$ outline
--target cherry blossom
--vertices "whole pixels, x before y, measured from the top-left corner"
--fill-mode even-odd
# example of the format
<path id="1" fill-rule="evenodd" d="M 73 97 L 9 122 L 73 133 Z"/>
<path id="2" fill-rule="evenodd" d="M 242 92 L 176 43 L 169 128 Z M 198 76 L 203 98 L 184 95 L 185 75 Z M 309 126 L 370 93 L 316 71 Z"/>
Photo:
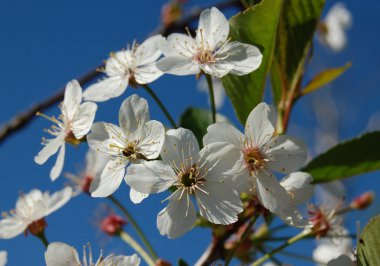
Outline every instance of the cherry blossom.
<path id="1" fill-rule="evenodd" d="M 161 153 L 162 161 L 150 161 L 130 166 L 127 171 L 126 182 L 136 190 L 142 193 L 157 193 L 165 191 L 172 186 L 176 188 L 175 192 L 168 197 L 168 206 L 157 215 L 157 227 L 162 235 L 166 235 L 170 238 L 176 238 L 184 234 L 194 225 L 196 218 L 196 211 L 190 196 L 195 197 L 201 215 L 207 220 L 216 224 L 230 224 L 237 221 L 237 215 L 243 210 L 242 203 L 238 194 L 234 189 L 236 185 L 232 177 L 236 171 L 235 162 L 230 159 L 239 154 L 232 145 L 211 144 L 200 150 L 197 140 L 191 131 L 183 128 L 167 130 L 164 144 Z"/>
<path id="2" fill-rule="evenodd" d="M 228 21 L 225 17 L 216 7 L 210 9 L 206 9 L 201 13 L 198 28 L 196 32 L 196 38 L 192 38 L 190 34 L 187 35 L 175 33 L 168 36 L 166 41 L 162 42 L 161 49 L 165 57 L 161 59 L 157 62 L 157 66 L 162 72 L 178 75 L 193 75 L 203 72 L 219 78 L 224 76 L 229 73 L 237 75 L 245 75 L 255 70 L 260 66 L 262 59 L 262 55 L 257 47 L 235 41 L 231 41 L 228 37 L 229 33 L 229 25 Z"/>
<path id="3" fill-rule="evenodd" d="M 50 177 L 53 181 L 57 179 L 61 173 L 63 168 L 65 152 L 65 142 L 75 145 L 78 145 L 83 137 L 89 132 L 94 120 L 97 107 L 96 103 L 89 102 L 81 103 L 82 99 L 82 90 L 78 81 L 74 80 L 68 83 L 65 90 L 64 100 L 60 106 L 61 112 L 60 116 L 58 118 L 52 117 L 48 117 L 42 114 L 39 114 L 56 124 L 46 131 L 55 138 L 48 139 L 43 138 L 42 143 L 44 147 L 34 159 L 37 164 L 43 164 L 54 154 L 58 152 L 58 154 L 56 162 L 50 173 Z"/>
<path id="4" fill-rule="evenodd" d="M 159 48 L 159 44 L 164 38 L 160 35 L 156 35 L 147 39 L 140 45 L 134 43 L 130 49 L 124 50 L 112 54 L 106 62 L 104 71 L 107 76 L 106 78 L 88 87 L 84 92 L 84 99 L 97 102 L 101 102 L 120 96 L 126 89 L 128 85 L 136 86 L 153 82 L 163 74 L 156 66 L 156 60 L 163 54 Z"/>
<path id="5" fill-rule="evenodd" d="M 145 160 L 155 159 L 159 156 L 165 137 L 165 131 L 163 126 L 160 122 L 150 119 L 148 104 L 146 100 L 141 98 L 137 95 L 132 95 L 125 100 L 122 104 L 119 113 L 119 121 L 120 127 L 109 123 L 101 122 L 94 124 L 91 132 L 87 138 L 89 146 L 95 151 L 104 153 L 110 156 L 110 158 L 103 170 L 100 176 L 95 178 L 90 188 L 91 195 L 94 197 L 106 197 L 112 194 L 120 185 L 125 175 L 125 169 L 128 164 L 140 163 Z M 133 202 L 137 203 L 144 199 L 147 195 L 143 194 L 131 189 L 130 197 Z"/>
<path id="6" fill-rule="evenodd" d="M 26 194 L 22 194 L 17 201 L 15 210 L 6 215 L 0 222 L 0 238 L 7 239 L 12 238 L 26 231 L 28 231 L 33 234 L 38 234 L 46 225 L 44 218 L 45 217 L 59 209 L 69 201 L 72 196 L 72 188 L 67 187 L 51 195 L 47 192 L 42 193 L 39 189 L 35 189 Z"/>

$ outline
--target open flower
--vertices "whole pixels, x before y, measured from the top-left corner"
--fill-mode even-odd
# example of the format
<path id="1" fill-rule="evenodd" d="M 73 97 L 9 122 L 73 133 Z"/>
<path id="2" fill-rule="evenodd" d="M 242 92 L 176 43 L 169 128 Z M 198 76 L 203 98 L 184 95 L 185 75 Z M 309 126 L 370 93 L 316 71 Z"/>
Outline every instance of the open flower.
<path id="1" fill-rule="evenodd" d="M 81 104 L 82 98 L 82 90 L 78 81 L 74 80 L 67 84 L 65 91 L 64 99 L 60 106 L 61 112 L 60 116 L 58 118 L 52 117 L 48 117 L 42 114 L 39 114 L 56 124 L 46 131 L 55 137 L 52 139 L 47 139 L 43 138 L 42 143 L 45 146 L 34 159 L 37 164 L 44 164 L 51 156 L 59 151 L 56 162 L 50 173 L 50 176 L 53 181 L 61 174 L 64 162 L 65 148 L 65 142 L 75 145 L 78 145 L 83 137 L 89 132 L 94 120 L 97 107 L 96 103 L 86 102 Z"/>
<path id="2" fill-rule="evenodd" d="M 261 103 L 252 110 L 247 120 L 244 134 L 231 125 L 226 123 L 216 123 L 208 127 L 207 132 L 203 140 L 205 146 L 214 143 L 221 143 L 225 145 L 234 145 L 235 149 L 239 151 L 238 156 L 230 158 L 239 162 L 241 168 L 240 173 L 237 178 L 240 182 L 241 192 L 250 192 L 257 196 L 263 206 L 291 225 L 298 226 L 304 226 L 305 222 L 294 207 L 291 196 L 275 177 L 273 172 L 286 173 L 288 174 L 298 170 L 302 166 L 306 159 L 306 149 L 304 144 L 300 140 L 283 135 L 275 135 L 275 120 L 274 111 L 266 103 Z"/>
<path id="3" fill-rule="evenodd" d="M 16 208 L 3 218 L 0 222 L 0 238 L 7 239 L 12 238 L 24 232 L 28 231 L 33 234 L 38 234 L 43 231 L 43 230 L 46 225 L 44 218 L 64 205 L 69 201 L 72 195 L 72 188 L 68 187 L 51 195 L 47 192 L 42 193 L 40 190 L 35 189 L 26 194 L 21 194 L 16 203 Z"/>
<path id="4" fill-rule="evenodd" d="M 110 157 L 103 153 L 99 152 L 89 149 L 86 154 L 85 162 L 85 166 L 84 170 L 77 175 L 70 173 L 63 174 L 72 182 L 71 186 L 72 186 L 74 190 L 76 195 L 83 192 L 89 194 L 90 194 L 90 187 L 93 186 L 94 191 L 96 184 L 93 184 L 93 180 L 99 177 Z"/>
<path id="5" fill-rule="evenodd" d="M 195 198 L 201 215 L 210 222 L 217 224 L 230 224 L 237 221 L 237 215 L 243 210 L 242 203 L 238 194 L 235 190 L 235 183 L 232 177 L 236 170 L 235 163 L 231 158 L 239 155 L 232 145 L 214 144 L 204 147 L 201 151 L 194 135 L 190 130 L 181 128 L 168 130 L 165 139 L 161 154 L 162 161 L 151 161 L 130 166 L 127 171 L 126 182 L 137 191 L 144 193 L 158 193 L 166 190 L 172 186 L 176 187 L 175 192 L 168 197 L 169 203 L 157 216 L 157 227 L 162 235 L 166 235 L 170 238 L 176 238 L 184 234 L 194 225 L 196 218 L 196 211 L 191 199 L 192 194 Z"/>
<path id="6" fill-rule="evenodd" d="M 341 51 L 346 45 L 347 41 L 346 30 L 351 27 L 352 21 L 352 17 L 350 12 L 343 3 L 336 3 L 329 11 L 325 18 L 320 27 L 322 42 L 328 46 L 332 50 L 336 52 Z"/>
<path id="7" fill-rule="evenodd" d="M 61 265 L 70 266 L 136 266 L 140 265 L 140 258 L 135 254 L 131 256 L 126 256 L 118 255 L 120 256 L 110 255 L 104 258 L 101 254 L 97 261 L 93 261 L 91 247 L 89 246 L 88 258 L 87 256 L 85 246 L 83 249 L 83 261 L 80 260 L 78 253 L 75 248 L 64 243 L 60 242 L 52 242 L 48 247 L 45 253 L 45 261 L 47 266 L 63 266 Z"/>
<path id="8" fill-rule="evenodd" d="M 165 57 L 161 59 L 157 62 L 157 68 L 164 72 L 176 75 L 187 75 L 198 74 L 202 71 L 216 77 L 222 77 L 229 73 L 237 75 L 245 75 L 255 70 L 260 66 L 262 59 L 262 55 L 257 47 L 235 41 L 230 42 L 228 38 L 229 32 L 229 24 L 226 18 L 216 7 L 205 10 L 201 13 L 198 28 L 195 39 L 187 35 L 175 33 L 168 36 L 166 42 L 162 42 L 161 49 Z"/>
<path id="9" fill-rule="evenodd" d="M 140 45 L 134 43 L 131 49 L 123 50 L 115 53 L 111 53 L 110 57 L 106 62 L 104 72 L 108 77 L 88 87 L 84 92 L 84 99 L 87 100 L 99 102 L 120 96 L 126 89 L 128 85 L 135 86 L 152 82 L 158 78 L 163 74 L 156 66 L 156 60 L 163 54 L 159 48 L 159 44 L 164 38 L 160 35 L 156 35 L 147 39 Z"/>
<path id="10" fill-rule="evenodd" d="M 100 122 L 93 125 L 91 133 L 87 137 L 88 143 L 91 148 L 96 151 L 108 154 L 110 158 L 103 170 L 100 176 L 95 178 L 90 188 L 91 195 L 94 197 L 106 197 L 112 194 L 120 185 L 125 175 L 125 168 L 130 163 L 134 164 L 149 159 L 154 159 L 159 156 L 165 137 L 165 131 L 163 126 L 160 122 L 153 120 L 149 121 L 150 119 L 147 100 L 141 98 L 137 95 L 132 95 L 122 103 L 119 114 L 119 121 L 120 127 L 109 123 Z M 137 203 L 147 196 L 132 189 L 131 190 L 130 197 L 133 202 Z"/>

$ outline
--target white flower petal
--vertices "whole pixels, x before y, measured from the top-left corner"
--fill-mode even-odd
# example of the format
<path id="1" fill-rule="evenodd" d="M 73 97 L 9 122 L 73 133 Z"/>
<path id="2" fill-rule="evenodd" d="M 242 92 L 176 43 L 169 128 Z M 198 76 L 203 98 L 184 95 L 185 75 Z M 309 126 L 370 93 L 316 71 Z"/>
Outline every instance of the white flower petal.
<path id="1" fill-rule="evenodd" d="M 154 81 L 164 74 L 163 72 L 158 69 L 155 62 L 153 63 L 138 67 L 135 72 L 134 75 L 135 80 L 140 84 L 146 84 L 150 83 Z"/>
<path id="2" fill-rule="evenodd" d="M 187 129 L 181 128 L 176 129 L 171 129 L 166 132 L 165 140 L 161 152 L 161 156 L 164 161 L 174 165 L 178 167 L 186 161 L 191 159 L 193 163 L 197 162 L 199 159 L 199 145 L 193 132 Z"/>
<path id="3" fill-rule="evenodd" d="M 46 211 L 45 205 L 43 203 L 43 195 L 41 191 L 37 189 L 32 190 L 26 194 L 21 194 L 16 203 L 16 210 L 17 216 L 25 220 L 30 220 L 32 221 L 39 218 L 43 217 Z M 33 208 L 34 212 L 32 214 L 31 212 L 31 208 Z M 36 204 L 37 205 L 41 208 L 35 208 Z"/>
<path id="4" fill-rule="evenodd" d="M 239 172 L 241 168 L 242 154 L 239 148 L 233 145 L 227 145 L 221 142 L 216 142 L 206 146 L 199 152 L 200 156 L 199 162 L 201 169 L 207 169 L 207 174 L 205 177 L 208 181 L 211 180 L 221 182 L 223 182 L 227 179 L 232 180 L 235 176 Z M 229 188 L 234 191 L 235 187 L 233 186 Z"/>
<path id="5" fill-rule="evenodd" d="M 123 101 L 119 111 L 119 121 L 120 127 L 125 131 L 123 132 L 128 132 L 132 133 L 149 121 L 150 118 L 148 104 L 144 98 L 140 98 L 137 94 L 133 94 Z"/>
<path id="6" fill-rule="evenodd" d="M 239 148 L 243 148 L 244 136 L 242 133 L 233 126 L 227 123 L 223 123 L 219 122 L 211 125 L 207 128 L 207 133 L 204 137 L 203 139 L 203 143 L 204 145 L 208 145 L 215 142 L 221 142 L 230 144 L 234 145 Z"/>
<path id="7" fill-rule="evenodd" d="M 161 161 L 152 161 L 144 162 L 140 164 L 133 164 L 127 168 L 127 173 L 125 177 L 125 180 L 127 184 L 136 190 L 141 192 L 150 194 L 154 193 L 158 193 L 166 190 L 171 187 L 176 180 L 176 175 L 171 166 Z"/>
<path id="8" fill-rule="evenodd" d="M 54 181 L 59 177 L 62 171 L 64 162 L 65 150 L 65 144 L 62 144 L 59 151 L 56 162 L 52 169 L 51 168 L 50 177 L 53 182 Z"/>
<path id="9" fill-rule="evenodd" d="M 63 103 L 62 110 L 66 118 L 70 119 L 69 120 L 73 119 L 74 116 L 77 111 L 82 100 L 82 90 L 80 85 L 78 81 L 76 80 L 72 80 L 66 85 L 64 98 Z"/>
<path id="10" fill-rule="evenodd" d="M 286 191 L 279 183 L 277 179 L 271 174 L 266 174 L 262 171 L 255 177 L 256 189 L 257 195 L 262 205 L 270 211 L 270 212 L 275 213 L 288 209 L 291 205 L 290 197 Z"/>
<path id="11" fill-rule="evenodd" d="M 24 223 L 21 219 L 18 219 L 14 217 L 6 217 L 0 221 L 0 238 L 3 239 L 9 239 L 14 237 L 20 234 L 27 228 L 28 224 Z"/>
<path id="12" fill-rule="evenodd" d="M 223 47 L 222 51 L 218 51 L 218 56 L 222 56 L 222 59 L 218 60 L 214 65 L 220 65 L 220 68 L 230 69 L 231 74 L 239 75 L 239 76 L 248 74 L 259 68 L 261 64 L 262 60 L 262 55 L 259 49 L 255 46 L 238 42 L 230 42 Z"/>
<path id="13" fill-rule="evenodd" d="M 45 216 L 46 216 L 57 210 L 67 203 L 71 198 L 73 192 L 71 187 L 66 187 L 60 191 L 53 193 L 55 194 L 50 195 L 47 193 L 45 193 L 44 202 L 47 206 L 47 210 L 45 214 Z"/>
<path id="14" fill-rule="evenodd" d="M 75 117 L 73 121 L 72 122 L 72 132 L 74 135 L 76 139 L 80 139 L 86 135 L 90 130 L 94 120 L 97 108 L 96 104 L 92 102 L 86 102 L 82 104 L 81 104 L 78 111 L 75 115 Z"/>
<path id="15" fill-rule="evenodd" d="M 245 135 L 248 140 L 253 140 L 254 144 L 260 147 L 266 144 L 273 135 L 275 130 L 275 114 L 273 106 L 269 106 L 265 103 L 260 103 L 252 110 L 247 119 L 245 129 Z"/>
<path id="16" fill-rule="evenodd" d="M 128 85 L 129 81 L 129 75 L 124 75 L 126 76 L 121 76 L 109 77 L 99 81 L 97 83 L 93 84 L 86 89 L 83 94 L 83 98 L 87 101 L 102 102 L 120 96 L 126 89 Z"/>
<path id="17" fill-rule="evenodd" d="M 60 146 L 64 144 L 64 135 L 62 132 L 61 134 L 56 137 L 56 138 L 49 140 L 49 143 L 46 144 L 38 154 L 38 155 L 34 157 L 34 161 L 38 164 L 42 165 L 43 164 L 54 154 L 57 152 L 60 147 Z"/>
<path id="18" fill-rule="evenodd" d="M 158 121 L 152 120 L 148 122 L 136 133 L 139 133 L 133 137 L 140 140 L 138 144 L 138 151 L 142 154 L 148 159 L 153 159 L 157 158 L 160 154 L 165 138 L 165 130 L 163 125 Z"/>
<path id="19" fill-rule="evenodd" d="M 307 158 L 307 149 L 305 144 L 301 141 L 295 138 L 283 135 L 280 135 L 270 140 L 267 145 L 270 148 L 266 151 L 266 155 L 269 159 L 266 165 L 267 168 L 281 173 L 290 173 L 298 170 L 302 167 L 305 162 Z"/>
<path id="20" fill-rule="evenodd" d="M 282 210 L 278 210 L 276 213 L 279 217 L 281 219 L 288 225 L 300 228 L 304 228 L 308 225 L 309 225 L 308 221 L 304 219 L 296 207 L 292 206 Z"/>
<path id="21" fill-rule="evenodd" d="M 197 64 L 195 64 L 191 58 L 182 57 L 178 56 L 169 56 L 161 59 L 156 64 L 157 68 L 163 72 L 175 75 L 193 75 L 198 74 L 201 70 Z"/>
<path id="22" fill-rule="evenodd" d="M 135 59 L 131 52 L 131 50 L 123 50 L 115 53 L 111 53 L 110 57 L 106 62 L 105 68 L 105 72 L 108 76 L 113 77 L 119 77 L 119 79 L 128 78 L 129 74 L 129 70 L 127 69 L 133 69 L 137 66 L 136 65 Z"/>
<path id="23" fill-rule="evenodd" d="M 307 173 L 303 172 L 295 172 L 290 174 L 283 179 L 281 180 L 280 184 L 290 193 L 292 200 L 292 202 L 296 205 L 298 205 L 304 203 L 310 199 L 314 192 L 314 187 L 311 183 L 313 180 L 311 176 Z"/>
<path id="24" fill-rule="evenodd" d="M 224 64 L 219 64 L 217 61 L 216 63 L 204 64 L 200 64 L 199 67 L 206 73 L 212 76 L 217 78 L 221 78 L 228 74 L 231 70 L 232 69 L 232 65 Z"/>
<path id="25" fill-rule="evenodd" d="M 191 37 L 185 34 L 173 33 L 167 37 L 166 41 L 162 41 L 160 44 L 160 48 L 165 56 L 168 57 L 180 57 L 183 59 L 187 58 L 188 59 L 192 59 L 192 58 L 196 51 L 196 45 L 195 40 Z M 159 69 L 161 69 L 160 66 Z"/>
<path id="26" fill-rule="evenodd" d="M 161 42 L 165 40 L 161 35 L 156 35 L 152 36 L 147 39 L 137 47 L 135 54 L 137 61 L 137 66 L 140 66 L 152 63 L 156 61 L 161 55 L 162 53 L 160 49 Z"/>
<path id="27" fill-rule="evenodd" d="M 215 224 L 221 224 L 226 225 L 231 224 L 237 221 L 238 219 L 237 215 L 243 211 L 243 206 L 239 196 L 234 189 L 234 183 L 229 180 L 214 180 L 210 181 L 206 181 L 203 186 L 202 184 L 202 189 L 209 193 L 207 194 L 201 191 L 196 191 L 196 197 L 198 204 L 199 209 L 202 216 L 209 221 Z"/>
<path id="28" fill-rule="evenodd" d="M 120 147 L 124 147 L 124 142 L 126 138 L 122 129 L 115 125 L 108 123 L 100 122 L 96 122 L 98 123 L 94 123 L 91 129 L 91 133 L 87 135 L 87 140 L 89 147 L 95 151 L 100 152 L 111 155 L 116 155 L 120 154 L 120 150 L 115 148 L 111 148 L 111 144 L 116 145 Z"/>
<path id="29" fill-rule="evenodd" d="M 109 156 L 101 152 L 95 151 L 91 149 L 89 149 L 86 155 L 86 166 L 85 175 L 88 176 L 93 177 L 93 178 L 100 174 L 103 169 L 110 158 Z"/>
<path id="30" fill-rule="evenodd" d="M 75 266 L 82 265 L 79 258 L 77 251 L 72 247 L 64 243 L 60 242 L 52 242 L 54 243 L 50 243 L 45 253 L 45 261 L 47 266 Z"/>
<path id="31" fill-rule="evenodd" d="M 98 185 L 96 187 L 90 186 L 90 192 L 92 197 L 107 197 L 116 191 L 119 187 L 122 181 L 125 174 L 125 165 L 120 165 L 119 160 L 115 159 L 110 159 L 107 163 L 99 178 L 96 179 L 96 183 L 91 182 Z"/>
<path id="32" fill-rule="evenodd" d="M 196 212 L 193 204 L 189 198 L 189 202 L 184 194 L 181 199 L 176 198 L 171 200 L 170 201 L 167 207 L 166 207 L 158 214 L 157 219 L 157 226 L 159 231 L 161 235 L 167 235 L 170 239 L 178 238 L 191 229 L 195 222 L 196 218 Z"/>
<path id="33" fill-rule="evenodd" d="M 135 204 L 141 203 L 143 199 L 147 198 L 150 195 L 148 194 L 142 193 L 137 191 L 132 188 L 130 190 L 130 197 L 131 201 Z"/>
<path id="34" fill-rule="evenodd" d="M 141 259 L 136 255 L 138 254 L 135 254 L 131 256 L 123 256 L 121 255 L 117 256 L 111 255 L 106 257 L 103 262 L 105 266 L 139 266 L 141 261 Z"/>
<path id="35" fill-rule="evenodd" d="M 197 34 L 196 38 L 199 45 L 205 44 L 208 48 L 212 51 L 226 41 L 228 37 L 229 33 L 229 25 L 228 21 L 224 15 L 217 8 L 213 7 L 210 9 L 203 10 L 200 16 Z"/>

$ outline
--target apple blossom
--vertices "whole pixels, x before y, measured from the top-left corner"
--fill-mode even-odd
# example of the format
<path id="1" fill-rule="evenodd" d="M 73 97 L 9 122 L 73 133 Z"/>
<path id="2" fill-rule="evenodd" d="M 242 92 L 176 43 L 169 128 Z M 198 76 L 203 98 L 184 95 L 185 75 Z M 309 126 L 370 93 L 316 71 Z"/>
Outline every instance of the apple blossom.
<path id="1" fill-rule="evenodd" d="M 168 36 L 166 41 L 161 42 L 161 50 L 165 57 L 161 59 L 157 62 L 157 68 L 166 73 L 177 75 L 189 75 L 202 73 L 202 71 L 213 76 L 220 78 L 229 73 L 237 75 L 245 75 L 255 70 L 260 66 L 262 59 L 262 55 L 257 47 L 235 41 L 231 42 L 228 37 L 229 33 L 229 25 L 228 21 L 225 17 L 217 8 L 213 8 L 202 11 L 199 21 L 198 29 L 196 32 L 196 38 L 193 38 L 189 35 L 175 33 Z"/>
<path id="2" fill-rule="evenodd" d="M 190 196 L 194 196 L 202 216 L 207 220 L 216 224 L 230 224 L 237 221 L 237 215 L 243 210 L 242 203 L 238 194 L 235 190 L 235 183 L 232 177 L 236 171 L 235 162 L 230 159 L 239 154 L 231 145 L 212 144 L 200 150 L 197 140 L 191 131 L 183 128 L 167 130 L 161 153 L 162 161 L 151 161 L 133 165 L 127 169 L 126 182 L 133 188 L 142 193 L 157 193 L 165 191 L 172 186 L 176 188 L 175 192 L 168 197 L 169 203 L 157 216 L 157 227 L 162 235 L 166 235 L 170 238 L 176 238 L 184 234 L 194 225 L 196 218 L 196 212 Z"/>
<path id="3" fill-rule="evenodd" d="M 59 209 L 69 201 L 72 196 L 72 188 L 67 187 L 51 195 L 47 192 L 42 193 L 39 189 L 35 189 L 26 194 L 21 194 L 16 203 L 16 208 L 3 218 L 0 222 L 0 238 L 5 239 L 12 238 L 27 230 L 33 234 L 37 234 L 45 228 L 46 224 L 43 218 Z"/>
<path id="4" fill-rule="evenodd" d="M 37 164 L 44 164 L 51 156 L 59 151 L 56 162 L 50 173 L 50 177 L 53 181 L 57 179 L 61 173 L 63 168 L 65 152 L 65 141 L 74 145 L 78 145 L 83 137 L 89 132 L 94 120 L 97 107 L 96 103 L 89 102 L 81 103 L 82 99 L 82 90 L 78 81 L 74 80 L 67 84 L 65 91 L 64 99 L 60 107 L 62 113 L 58 118 L 52 117 L 51 118 L 44 115 L 40 114 L 51 121 L 56 124 L 46 131 L 55 137 L 52 139 L 47 139 L 43 138 L 42 143 L 45 147 L 33 158 Z"/>
<path id="5" fill-rule="evenodd" d="M 107 154 L 110 158 L 103 170 L 100 176 L 95 178 L 90 187 L 90 192 L 93 197 L 106 197 L 112 194 L 120 185 L 125 175 L 125 169 L 129 163 L 140 163 L 145 160 L 155 159 L 159 156 L 165 137 L 165 131 L 163 125 L 159 122 L 154 120 L 150 120 L 148 105 L 147 101 L 137 95 L 132 95 L 122 103 L 119 114 L 119 121 L 120 127 L 109 123 L 100 122 L 93 125 L 91 133 L 87 136 L 88 144 L 93 150 Z M 138 203 L 148 195 L 140 193 L 131 188 L 130 196 L 132 201 Z"/>
<path id="6" fill-rule="evenodd" d="M 252 110 L 247 119 L 244 134 L 228 123 L 216 123 L 208 127 L 207 132 L 203 139 L 204 145 L 208 145 L 212 143 L 221 143 L 225 145 L 233 145 L 239 155 L 232 159 L 239 162 L 241 168 L 237 179 L 240 184 L 240 192 L 250 192 L 257 196 L 263 206 L 291 225 L 298 226 L 307 225 L 294 206 L 291 195 L 289 195 L 285 188 L 281 185 L 272 172 L 289 173 L 296 171 L 302 166 L 306 159 L 306 148 L 303 142 L 289 136 L 275 134 L 275 118 L 273 109 L 264 103 L 261 103 Z"/>
<path id="7" fill-rule="evenodd" d="M 157 59 L 161 56 L 162 52 L 159 48 L 159 44 L 164 38 L 160 35 L 156 35 L 147 39 L 140 45 L 134 43 L 131 49 L 124 50 L 111 54 L 110 58 L 106 61 L 104 72 L 108 77 L 88 87 L 84 92 L 84 99 L 87 100 L 99 102 L 108 100 L 120 96 L 126 89 L 128 85 L 135 86 L 139 84 L 146 84 L 152 82 L 158 78 L 163 74 L 155 65 Z"/>
<path id="8" fill-rule="evenodd" d="M 104 258 L 101 254 L 97 261 L 93 261 L 91 248 L 89 245 L 89 250 L 88 259 L 87 256 L 85 246 L 83 249 L 83 261 L 80 260 L 78 253 L 75 248 L 64 243 L 60 242 L 54 242 L 49 245 L 45 253 L 45 260 L 47 266 L 63 266 L 61 265 L 70 266 L 136 266 L 140 265 L 140 258 L 135 254 L 131 256 L 120 256 L 110 255 Z"/>

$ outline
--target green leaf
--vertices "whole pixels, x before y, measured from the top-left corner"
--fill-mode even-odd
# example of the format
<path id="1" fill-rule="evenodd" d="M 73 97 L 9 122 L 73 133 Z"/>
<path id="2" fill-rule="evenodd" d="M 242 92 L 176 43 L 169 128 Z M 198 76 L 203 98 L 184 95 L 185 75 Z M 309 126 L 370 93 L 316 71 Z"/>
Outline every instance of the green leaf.
<path id="1" fill-rule="evenodd" d="M 309 172 L 313 177 L 314 183 L 326 182 L 346 178 L 373 171 L 380 170 L 380 131 L 364 134 L 362 136 L 339 144 L 313 160 L 301 171 Z"/>
<path id="2" fill-rule="evenodd" d="M 351 63 L 347 63 L 347 64 L 341 67 L 335 68 L 330 68 L 323 71 L 315 76 L 305 87 L 302 92 L 304 94 L 310 93 L 326 85 L 331 82 L 337 78 L 342 74 L 349 68 L 350 68 L 352 64 Z"/>
<path id="3" fill-rule="evenodd" d="M 277 37 L 276 49 L 271 71 L 271 77 L 272 91 L 276 105 L 278 104 L 282 96 L 282 93 L 294 90 L 296 86 L 300 84 L 304 71 L 304 65 L 307 59 L 310 55 L 310 48 L 316 28 L 324 6 L 325 0 L 284 0 L 281 15 L 279 22 Z"/>
<path id="4" fill-rule="evenodd" d="M 366 225 L 360 238 L 357 248 L 358 266 L 365 266 L 380 265 L 380 216 L 376 216 Z"/>
<path id="5" fill-rule="evenodd" d="M 236 15 L 230 19 L 230 36 L 232 40 L 254 45 L 258 47 L 263 55 L 263 59 L 259 69 L 245 76 L 227 75 L 222 79 L 224 88 L 234 107 L 240 121 L 244 124 L 249 114 L 256 105 L 262 101 L 265 87 L 267 74 L 270 68 L 270 64 L 273 53 L 273 50 L 281 6 L 282 1 L 276 0 L 264 0 L 260 3 L 247 9 L 243 12 Z"/>

